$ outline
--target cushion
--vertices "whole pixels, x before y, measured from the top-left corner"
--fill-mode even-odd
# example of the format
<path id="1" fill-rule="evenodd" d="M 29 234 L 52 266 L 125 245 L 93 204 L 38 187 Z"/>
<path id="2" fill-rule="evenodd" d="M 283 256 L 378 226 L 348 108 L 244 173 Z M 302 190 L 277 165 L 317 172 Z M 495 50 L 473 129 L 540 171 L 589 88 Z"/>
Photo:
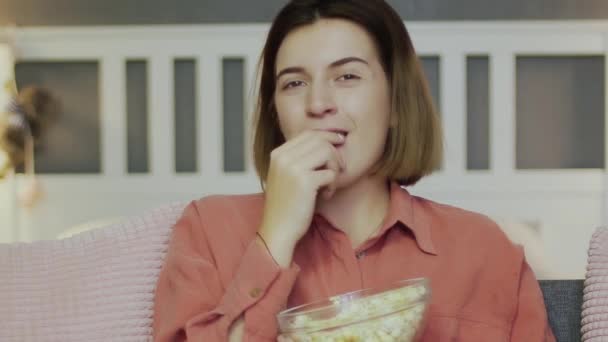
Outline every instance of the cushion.
<path id="1" fill-rule="evenodd" d="M 26 243 L 0 244 L 0 326 L 0 341 L 149 341 L 152 331 L 153 297 L 157 280 L 167 248 L 171 229 L 185 207 L 185 203 L 175 203 L 108 226 L 79 234 L 67 239 Z"/>
<path id="2" fill-rule="evenodd" d="M 122 221 L 126 218 L 118 216 L 116 217 L 109 217 L 101 219 L 97 219 L 88 221 L 72 226 L 61 232 L 57 235 L 57 239 L 63 239 L 71 237 L 75 235 L 86 231 L 90 231 L 95 229 L 105 227 Z"/>
<path id="3" fill-rule="evenodd" d="M 608 340 L 608 227 L 602 227 L 597 229 L 592 236 L 589 247 L 588 254 L 588 262 L 584 289 L 583 294 L 582 317 L 581 325 L 582 341 L 604 341 Z"/>

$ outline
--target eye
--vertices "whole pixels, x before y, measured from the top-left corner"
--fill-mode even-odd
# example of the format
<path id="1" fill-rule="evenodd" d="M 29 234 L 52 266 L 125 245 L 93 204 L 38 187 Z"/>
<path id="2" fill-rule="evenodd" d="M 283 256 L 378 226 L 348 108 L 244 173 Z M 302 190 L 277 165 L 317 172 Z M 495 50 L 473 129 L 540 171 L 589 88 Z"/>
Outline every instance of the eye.
<path id="1" fill-rule="evenodd" d="M 300 81 L 291 81 L 289 82 L 283 86 L 283 89 L 287 89 L 297 87 L 303 85 L 304 82 Z"/>
<path id="2" fill-rule="evenodd" d="M 356 75 L 352 74 L 344 74 L 338 78 L 338 80 L 342 80 L 346 81 L 359 79 L 361 78 Z"/>

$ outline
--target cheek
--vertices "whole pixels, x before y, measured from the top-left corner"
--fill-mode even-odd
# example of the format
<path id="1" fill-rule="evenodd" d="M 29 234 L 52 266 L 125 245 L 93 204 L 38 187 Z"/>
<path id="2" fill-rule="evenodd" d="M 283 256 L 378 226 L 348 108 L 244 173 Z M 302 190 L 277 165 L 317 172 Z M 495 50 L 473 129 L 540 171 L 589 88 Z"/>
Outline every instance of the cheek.
<path id="1" fill-rule="evenodd" d="M 301 121 L 301 115 L 297 114 L 298 107 L 297 103 L 294 103 L 293 99 L 277 99 L 275 103 L 276 104 L 277 114 L 279 122 L 279 126 L 285 138 L 288 140 L 296 136 L 301 129 L 302 124 Z"/>
<path id="2" fill-rule="evenodd" d="M 368 87 L 359 91 L 351 92 L 344 95 L 340 102 L 346 113 L 351 115 L 357 129 L 362 129 L 375 136 L 380 135 L 384 136 L 389 127 L 390 103 L 382 89 Z"/>

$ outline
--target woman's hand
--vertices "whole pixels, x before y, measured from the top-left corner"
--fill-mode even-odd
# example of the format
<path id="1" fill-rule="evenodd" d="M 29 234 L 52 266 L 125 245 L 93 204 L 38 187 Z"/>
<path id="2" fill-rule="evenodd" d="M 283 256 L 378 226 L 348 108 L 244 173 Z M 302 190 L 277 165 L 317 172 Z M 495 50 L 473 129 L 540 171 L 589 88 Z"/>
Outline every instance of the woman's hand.
<path id="1" fill-rule="evenodd" d="M 304 132 L 280 146 L 271 152 L 271 157 L 265 190 L 265 204 L 263 220 L 259 233 L 275 260 L 281 265 L 286 267 L 290 264 L 294 249 L 296 244 L 309 228 L 315 208 L 317 196 L 320 192 L 328 200 L 336 190 L 335 182 L 338 176 L 345 168 L 345 164 L 336 147 L 344 143 L 344 136 L 339 133 L 315 130 Z"/>

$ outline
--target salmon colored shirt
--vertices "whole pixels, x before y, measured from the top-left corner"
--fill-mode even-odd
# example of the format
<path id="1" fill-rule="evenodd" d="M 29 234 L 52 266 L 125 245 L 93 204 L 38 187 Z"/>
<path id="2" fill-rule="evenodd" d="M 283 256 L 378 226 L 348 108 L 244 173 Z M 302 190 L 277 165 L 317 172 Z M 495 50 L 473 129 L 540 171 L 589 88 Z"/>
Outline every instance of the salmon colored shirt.
<path id="1" fill-rule="evenodd" d="M 533 273 L 525 260 L 522 248 L 511 243 L 495 223 L 484 216 L 410 195 L 404 188 L 392 184 L 389 211 L 380 230 L 355 250 L 347 235 L 319 215 L 314 215 L 311 227 L 296 247 L 291 268 L 285 269 L 279 267 L 265 248 L 255 241 L 263 210 L 264 194 L 229 196 L 212 196 L 190 203 L 174 227 L 167 254 L 156 289 L 153 331 L 155 341 L 227 341 L 231 324 L 243 314 L 245 341 L 275 341 L 278 331 L 276 316 L 283 309 L 351 291 L 378 286 L 408 278 L 426 277 L 430 279 L 432 297 L 422 341 L 556 341 L 549 326 L 541 291 Z"/>

